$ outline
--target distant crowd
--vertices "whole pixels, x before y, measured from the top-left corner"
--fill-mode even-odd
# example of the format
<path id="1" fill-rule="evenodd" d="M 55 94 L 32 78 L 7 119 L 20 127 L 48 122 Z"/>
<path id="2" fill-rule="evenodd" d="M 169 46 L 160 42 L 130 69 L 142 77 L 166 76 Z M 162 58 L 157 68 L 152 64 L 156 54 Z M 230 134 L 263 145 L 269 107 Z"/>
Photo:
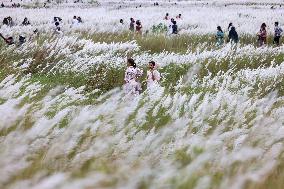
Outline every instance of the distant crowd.
<path id="1" fill-rule="evenodd" d="M 233 23 L 229 23 L 227 30 L 228 34 L 225 40 L 225 33 L 220 26 L 217 27 L 216 36 L 215 34 L 216 40 L 216 45 L 219 46 L 223 45 L 225 42 L 229 42 L 238 43 L 239 41 L 239 36 L 237 32 L 236 28 Z M 166 13 L 162 20 L 169 21 L 168 30 L 167 34 L 172 35 L 178 35 L 180 30 L 177 24 L 178 21 L 183 19 L 182 14 L 179 14 L 173 17 L 170 17 L 169 13 Z M 135 20 L 134 18 L 130 18 L 129 26 L 129 30 L 137 34 L 138 35 L 142 35 L 143 28 L 142 23 L 139 19 Z M 266 27 L 266 23 L 263 23 L 260 27 L 259 33 L 258 31 L 257 36 L 258 45 L 261 46 L 267 44 L 267 36 L 268 36 Z M 274 22 L 274 36 L 273 43 L 278 46 L 280 43 L 280 39 L 282 35 L 283 31 L 281 27 L 279 26 L 279 22 Z M 53 29 L 55 34 L 64 35 L 61 28 L 62 22 L 63 24 L 62 18 L 58 17 L 54 17 L 53 21 L 54 25 Z M 75 27 L 83 23 L 81 16 L 73 16 L 71 27 Z M 4 18 L 2 24 L 11 27 L 15 25 L 13 18 L 9 16 Z M 7 44 L 10 45 L 15 44 L 13 37 L 9 37 L 5 38 L 3 34 L 0 33 L 0 37 L 2 37 Z M 31 23 L 26 16 L 20 25 L 25 26 L 31 25 Z M 118 24 L 125 30 L 126 26 L 123 19 L 120 19 Z M 24 36 L 18 37 L 22 39 L 20 43 L 21 45 L 23 42 Z M 37 34 L 38 30 L 34 29 L 34 34 Z M 144 33 L 148 33 L 150 31 L 146 30 Z M 155 5 L 156 7 L 156 2 Z"/>

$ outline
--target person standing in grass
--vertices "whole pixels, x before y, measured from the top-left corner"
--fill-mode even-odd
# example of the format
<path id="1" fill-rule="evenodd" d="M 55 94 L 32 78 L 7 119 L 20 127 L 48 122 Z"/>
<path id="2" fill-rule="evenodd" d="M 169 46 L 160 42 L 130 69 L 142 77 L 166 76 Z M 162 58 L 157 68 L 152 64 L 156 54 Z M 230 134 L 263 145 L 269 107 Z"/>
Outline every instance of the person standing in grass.
<path id="1" fill-rule="evenodd" d="M 235 27 L 233 26 L 232 26 L 229 32 L 228 38 L 230 42 L 238 43 L 239 39 L 238 34 L 236 31 Z"/>
<path id="2" fill-rule="evenodd" d="M 54 32 L 59 35 L 61 35 L 59 36 L 63 35 L 63 31 L 62 33 L 61 28 L 59 25 L 59 22 L 56 22 L 55 24 L 55 28 Z"/>
<path id="3" fill-rule="evenodd" d="M 127 61 L 127 68 L 125 72 L 124 82 L 125 81 L 124 89 L 127 94 L 138 95 L 142 89 L 141 90 L 141 85 L 137 80 L 140 76 L 141 78 L 143 71 L 138 68 L 137 67 L 135 62 L 132 58 L 128 58 Z"/>
<path id="4" fill-rule="evenodd" d="M 217 28 L 217 32 L 215 38 L 216 36 L 216 41 L 218 46 L 219 46 L 223 45 L 224 41 L 224 33 L 219 25 Z"/>
<path id="5" fill-rule="evenodd" d="M 154 87 L 152 86 L 156 86 L 158 85 L 161 78 L 160 73 L 155 69 L 156 65 L 157 64 L 153 61 L 150 61 L 148 65 L 149 70 L 147 72 L 147 89 Z"/>
<path id="6" fill-rule="evenodd" d="M 175 21 L 171 22 L 173 23 L 172 28 L 172 34 L 178 34 L 178 29 L 177 22 Z"/>
<path id="7" fill-rule="evenodd" d="M 133 32 L 134 32 L 135 26 L 135 22 L 134 18 L 130 18 L 130 25 L 129 30 Z"/>
<path id="8" fill-rule="evenodd" d="M 267 37 L 266 24 L 264 23 L 262 23 L 261 27 L 258 33 L 257 32 L 258 40 L 258 45 L 261 46 L 262 46 L 267 43 Z"/>
<path id="9" fill-rule="evenodd" d="M 278 47 L 280 43 L 280 38 L 283 31 L 282 28 L 279 27 L 279 23 L 277 22 L 275 22 L 274 35 L 274 39 L 273 43 L 277 45 Z"/>
<path id="10" fill-rule="evenodd" d="M 140 35 L 142 35 L 142 25 L 139 19 L 138 21 L 137 19 L 136 24 L 136 33 Z"/>

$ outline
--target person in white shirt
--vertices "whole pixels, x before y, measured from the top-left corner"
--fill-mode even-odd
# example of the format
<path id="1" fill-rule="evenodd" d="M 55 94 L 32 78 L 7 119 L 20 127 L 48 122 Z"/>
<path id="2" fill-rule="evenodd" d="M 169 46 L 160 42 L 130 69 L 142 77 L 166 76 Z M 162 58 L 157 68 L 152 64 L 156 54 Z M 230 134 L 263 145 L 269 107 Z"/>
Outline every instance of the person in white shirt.
<path id="1" fill-rule="evenodd" d="M 141 85 L 137 80 L 140 76 L 141 78 L 143 71 L 136 67 L 136 64 L 132 58 L 128 58 L 130 59 L 127 59 L 127 68 L 125 72 L 125 76 L 124 78 L 125 84 L 124 89 L 127 94 L 138 95 L 142 89 L 141 86 Z"/>
<path id="2" fill-rule="evenodd" d="M 158 85 L 161 78 L 160 73 L 155 69 L 156 63 L 154 61 L 150 61 L 148 66 L 149 68 L 149 70 L 147 72 L 147 87 L 148 89 L 154 86 L 157 86 Z"/>
<path id="3" fill-rule="evenodd" d="M 76 27 L 77 26 L 79 22 L 76 16 L 73 16 L 72 25 L 72 27 Z"/>

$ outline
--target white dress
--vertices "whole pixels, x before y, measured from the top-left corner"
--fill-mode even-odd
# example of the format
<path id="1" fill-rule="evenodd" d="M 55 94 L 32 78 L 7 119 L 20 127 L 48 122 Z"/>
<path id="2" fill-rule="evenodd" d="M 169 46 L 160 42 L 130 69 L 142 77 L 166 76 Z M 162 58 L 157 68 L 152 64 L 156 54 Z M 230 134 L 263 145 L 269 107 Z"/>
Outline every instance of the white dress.
<path id="1" fill-rule="evenodd" d="M 152 73 L 149 69 L 147 72 L 147 87 L 148 89 L 154 86 L 158 85 L 158 83 L 161 78 L 160 74 L 157 70 L 153 70 L 153 71 Z"/>
<path id="2" fill-rule="evenodd" d="M 128 94 L 132 94 L 136 95 L 140 93 L 138 92 L 141 91 L 141 84 L 135 80 L 137 79 L 135 78 L 141 77 L 143 72 L 139 68 L 135 68 L 131 66 L 127 68 L 125 73 L 125 77 L 124 79 L 126 83 L 124 87 L 125 92 Z"/>

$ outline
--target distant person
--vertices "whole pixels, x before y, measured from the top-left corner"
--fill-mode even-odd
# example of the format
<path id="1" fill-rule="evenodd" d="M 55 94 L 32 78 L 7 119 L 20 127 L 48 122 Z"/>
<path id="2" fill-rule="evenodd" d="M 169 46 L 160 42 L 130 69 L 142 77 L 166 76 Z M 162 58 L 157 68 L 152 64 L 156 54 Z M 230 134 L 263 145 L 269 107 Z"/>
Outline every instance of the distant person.
<path id="1" fill-rule="evenodd" d="M 178 29 L 177 22 L 175 21 L 173 21 L 172 30 L 172 34 L 178 34 Z"/>
<path id="2" fill-rule="evenodd" d="M 156 67 L 156 63 L 154 61 L 150 61 L 148 65 L 147 78 L 147 89 L 152 88 L 150 87 L 156 86 L 158 85 L 161 78 L 160 73 L 155 69 Z"/>
<path id="3" fill-rule="evenodd" d="M 180 14 L 176 16 L 176 19 L 182 19 L 182 15 Z"/>
<path id="4" fill-rule="evenodd" d="M 5 25 L 10 26 L 10 27 L 14 25 L 13 19 L 9 16 L 7 18 L 6 16 L 3 20 L 3 25 Z"/>
<path id="5" fill-rule="evenodd" d="M 63 32 L 61 30 L 61 26 L 60 28 L 59 22 L 55 22 L 55 33 L 59 35 L 63 35 Z"/>
<path id="6" fill-rule="evenodd" d="M 8 21 L 8 26 L 13 26 L 14 24 L 12 17 L 9 16 L 7 17 Z"/>
<path id="7" fill-rule="evenodd" d="M 27 18 L 28 17 L 25 17 L 23 23 L 22 21 L 22 25 L 26 26 L 31 24 L 30 23 Z"/>
<path id="8" fill-rule="evenodd" d="M 4 18 L 2 23 L 4 24 L 2 25 L 7 25 L 8 27 L 8 19 L 6 17 Z"/>
<path id="9" fill-rule="evenodd" d="M 258 40 L 258 46 L 262 46 L 267 43 L 267 37 L 266 24 L 264 23 L 262 23 L 261 27 L 258 33 L 257 32 Z"/>
<path id="10" fill-rule="evenodd" d="M 133 32 L 134 32 L 135 26 L 135 22 L 134 18 L 130 18 L 130 25 L 129 30 Z"/>
<path id="11" fill-rule="evenodd" d="M 72 27 L 73 27 L 77 26 L 79 22 L 78 21 L 77 17 L 75 16 L 73 16 L 72 23 Z"/>
<path id="12" fill-rule="evenodd" d="M 56 23 L 57 22 L 59 23 L 63 20 L 59 17 L 54 17 L 54 18 L 53 22 Z"/>
<path id="13" fill-rule="evenodd" d="M 283 31 L 282 28 L 279 27 L 279 23 L 277 22 L 275 22 L 274 34 L 274 38 L 273 43 L 277 45 L 278 47 L 280 43 L 280 38 L 282 34 Z"/>
<path id="14" fill-rule="evenodd" d="M 216 41 L 218 46 L 223 45 L 224 41 L 224 33 L 219 25 L 217 28 L 216 39 Z"/>
<path id="15" fill-rule="evenodd" d="M 165 18 L 164 16 L 164 20 L 169 20 L 169 13 L 166 13 Z"/>
<path id="16" fill-rule="evenodd" d="M 5 7 L 5 6 L 3 2 L 1 4 L 2 9 L 3 8 Z"/>
<path id="17" fill-rule="evenodd" d="M 78 17 L 78 19 L 77 17 L 78 23 L 83 23 L 82 19 L 80 18 L 82 17 Z"/>
<path id="18" fill-rule="evenodd" d="M 142 35 L 142 25 L 139 19 L 138 21 L 137 19 L 136 24 L 136 33 L 140 35 Z"/>
<path id="19" fill-rule="evenodd" d="M 124 82 L 125 81 L 124 89 L 127 94 L 138 95 L 142 89 L 141 90 L 141 85 L 137 80 L 138 78 L 142 76 L 142 71 L 138 68 L 137 67 L 135 62 L 132 58 L 128 58 L 127 61 L 127 68 L 125 72 Z"/>
<path id="20" fill-rule="evenodd" d="M 236 31 L 235 27 L 233 27 L 235 26 L 231 27 L 231 29 L 230 29 L 228 37 L 230 42 L 238 43 L 239 39 L 238 34 Z"/>
<path id="21" fill-rule="evenodd" d="M 7 45 L 13 45 L 14 44 L 14 40 L 13 37 L 11 37 L 5 38 L 0 32 L 0 37 L 5 41 Z"/>
<path id="22" fill-rule="evenodd" d="M 170 21 L 168 28 L 168 33 L 167 31 L 168 35 L 169 35 L 173 33 L 173 28 L 172 27 L 174 24 L 174 20 L 175 22 L 174 18 L 171 18 Z"/>
<path id="23" fill-rule="evenodd" d="M 19 38 L 19 45 L 21 45 L 25 43 L 26 42 L 26 38 L 24 36 L 20 35 Z"/>

